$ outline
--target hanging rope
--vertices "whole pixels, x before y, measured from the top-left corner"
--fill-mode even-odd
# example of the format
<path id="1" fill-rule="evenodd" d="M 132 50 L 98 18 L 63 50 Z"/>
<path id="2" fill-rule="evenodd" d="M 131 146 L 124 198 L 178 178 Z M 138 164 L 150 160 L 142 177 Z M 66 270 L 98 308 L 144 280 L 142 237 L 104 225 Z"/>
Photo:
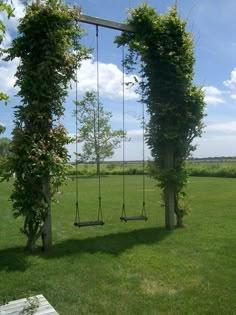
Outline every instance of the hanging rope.
<path id="1" fill-rule="evenodd" d="M 99 83 L 99 55 L 98 50 L 99 52 L 98 39 L 98 25 L 96 25 L 96 45 L 97 73 L 97 88 L 96 86 L 97 92 L 96 90 L 97 98 L 97 124 L 96 128 L 97 138 L 97 160 L 98 182 L 98 213 L 97 220 L 93 221 L 80 221 L 79 197 L 79 185 L 78 178 L 79 180 L 78 173 L 78 132 L 78 111 L 76 107 L 76 214 L 75 221 L 74 225 L 80 227 L 92 226 L 99 225 L 104 225 L 103 219 L 102 208 L 101 199 L 102 201 L 101 192 L 101 184 L 100 161 L 100 106 Z M 78 103 L 78 87 L 77 72 L 77 68 L 76 70 L 76 106 Z"/>
<path id="2" fill-rule="evenodd" d="M 98 216 L 97 220 L 100 221 L 100 220 L 103 221 L 102 206 L 101 184 L 101 180 L 100 161 L 100 90 L 99 71 L 99 44 L 98 35 L 99 37 L 98 25 L 96 25 L 96 49 L 97 69 L 97 113 L 98 111 L 97 118 L 97 160 L 98 180 L 98 204 L 99 202 L 98 209 Z"/>
<path id="3" fill-rule="evenodd" d="M 143 178 L 143 200 L 142 211 L 142 215 L 147 218 L 146 213 L 146 196 L 145 192 L 146 190 L 145 171 L 145 112 L 144 93 L 144 68 L 143 70 L 144 65 L 142 63 L 141 68 L 142 66 L 141 76 L 142 74 L 141 90 L 141 94 L 142 112 L 142 150 L 143 148 L 142 154 Z"/>
<path id="4" fill-rule="evenodd" d="M 122 205 L 122 211 L 121 218 L 124 217 L 126 217 L 125 198 L 125 193 L 126 189 L 125 184 L 125 72 L 124 57 L 125 59 L 124 45 L 122 48 L 122 120 L 123 124 L 122 129 L 123 133 L 122 146 L 122 181 L 123 183 L 122 188 L 123 186 L 122 197 L 123 202 Z"/>
<path id="5" fill-rule="evenodd" d="M 77 110 L 78 104 L 78 67 L 76 63 L 75 83 L 75 96 L 76 114 L 75 112 L 76 128 L 75 132 L 76 150 L 75 166 L 76 170 L 76 209 L 75 222 L 75 226 L 77 222 L 80 222 L 79 205 L 79 186 L 78 167 L 78 162 L 79 164 L 78 155 L 78 108 Z"/>
<path id="6" fill-rule="evenodd" d="M 144 97 L 144 91 L 143 72 L 142 75 L 142 79 L 141 86 L 142 90 L 141 94 L 142 112 L 142 131 L 143 135 L 142 144 L 143 148 L 142 149 L 142 161 L 143 175 L 142 179 L 143 189 L 143 198 L 141 215 L 129 216 L 126 215 L 125 200 L 125 146 L 125 81 L 125 72 L 124 57 L 125 59 L 124 52 L 124 45 L 122 51 L 123 66 L 122 70 L 123 76 L 122 82 L 123 88 L 122 95 L 123 95 L 122 99 L 123 107 L 123 196 L 122 213 L 120 219 L 121 221 L 125 221 L 125 222 L 129 221 L 140 220 L 147 220 L 146 212 L 145 197 L 146 199 L 145 192 L 146 186 L 145 179 L 145 118 Z"/>

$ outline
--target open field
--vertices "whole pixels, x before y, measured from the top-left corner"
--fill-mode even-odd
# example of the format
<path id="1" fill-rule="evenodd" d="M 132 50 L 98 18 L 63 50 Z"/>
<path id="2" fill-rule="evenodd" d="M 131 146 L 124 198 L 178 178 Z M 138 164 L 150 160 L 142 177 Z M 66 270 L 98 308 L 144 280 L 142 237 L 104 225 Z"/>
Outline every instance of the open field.
<path id="1" fill-rule="evenodd" d="M 190 160 L 186 161 L 186 167 L 190 176 L 211 177 L 236 178 L 236 160 L 232 159 L 226 159 L 218 160 L 212 159 L 214 160 Z M 123 175 L 123 166 L 122 162 L 108 162 L 101 165 L 101 173 L 105 175 Z M 130 175 L 143 175 L 143 164 L 137 160 L 133 162 L 126 162 L 124 165 L 124 170 L 125 174 Z M 94 175 L 96 172 L 96 166 L 93 164 L 80 164 L 78 167 L 78 173 L 84 175 Z M 75 166 L 71 166 L 69 173 L 71 175 L 76 175 Z M 145 173 L 148 174 L 149 172 L 148 167 L 148 162 L 145 162 Z"/>
<path id="2" fill-rule="evenodd" d="M 100 172 L 104 175 L 123 175 L 123 172 L 128 175 L 142 175 L 143 173 L 143 166 L 142 162 L 137 161 L 133 162 L 125 162 L 124 164 L 120 161 L 118 162 L 111 162 L 101 163 Z M 78 165 L 78 173 L 81 175 L 92 175 L 96 174 L 96 165 L 94 164 L 82 163 Z M 69 169 L 69 174 L 71 175 L 75 175 L 76 173 L 76 169 L 75 165 L 71 165 Z M 147 172 L 147 161 L 144 166 L 145 172 L 146 174 Z"/>
<path id="3" fill-rule="evenodd" d="M 186 165 L 189 173 L 191 176 L 210 177 L 215 177 L 232 178 L 236 178 L 236 160 L 227 159 L 225 160 L 217 160 L 219 161 L 211 160 L 207 161 L 201 160 L 187 161 Z"/>
<path id="4" fill-rule="evenodd" d="M 53 206 L 53 223 L 54 247 L 50 253 L 41 253 L 39 249 L 34 255 L 28 255 L 23 250 L 25 242 L 23 235 L 19 233 L 20 221 L 12 218 L 8 200 L 11 189 L 11 183 L 0 183 L 1 199 L 0 244 L 0 303 L 6 299 L 22 298 L 29 295 L 42 293 L 61 315 L 94 314 L 116 315 L 136 314 L 157 315 L 220 314 L 232 315 L 236 314 L 236 227 L 236 210 L 235 179 L 191 177 L 188 191 L 191 198 L 192 212 L 186 219 L 187 228 L 167 232 L 164 228 L 164 214 L 160 204 L 159 192 L 151 179 L 147 178 L 146 196 L 149 218 L 148 222 L 135 222 L 123 223 L 119 222 L 122 201 L 121 176 L 103 176 L 102 180 L 103 212 L 106 225 L 102 227 L 74 228 L 73 223 L 75 212 L 75 183 L 70 180 L 64 190 L 60 203 Z M 84 177 L 79 180 L 82 217 L 87 220 L 96 218 L 97 186 L 97 179 L 93 177 Z M 141 176 L 126 176 L 127 192 L 127 212 L 134 215 L 141 210 L 142 192 Z"/>

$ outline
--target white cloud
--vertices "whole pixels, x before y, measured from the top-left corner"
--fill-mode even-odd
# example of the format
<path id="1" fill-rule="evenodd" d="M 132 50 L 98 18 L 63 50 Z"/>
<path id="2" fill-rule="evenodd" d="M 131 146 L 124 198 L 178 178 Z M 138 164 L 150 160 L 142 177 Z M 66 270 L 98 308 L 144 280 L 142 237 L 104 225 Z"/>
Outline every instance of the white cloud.
<path id="1" fill-rule="evenodd" d="M 236 145 L 235 147 L 236 139 L 236 135 L 215 135 L 211 137 L 209 137 L 205 136 L 201 138 L 196 139 L 193 144 L 197 144 L 197 149 L 193 154 L 194 157 L 204 157 L 225 156 L 236 156 Z"/>
<path id="2" fill-rule="evenodd" d="M 141 122 L 140 117 L 142 116 L 137 113 L 133 112 L 125 112 L 125 116 L 124 121 L 125 119 L 125 124 L 140 124 Z M 111 118 L 111 122 L 114 123 L 120 123 L 120 125 L 123 121 L 123 115 L 119 113 L 114 113 L 112 117 Z"/>
<path id="3" fill-rule="evenodd" d="M 229 80 L 227 80 L 223 82 L 225 86 L 231 89 L 232 90 L 236 90 L 236 67 L 231 73 L 231 79 Z"/>
<path id="4" fill-rule="evenodd" d="M 207 86 L 204 88 L 205 94 L 205 102 L 209 105 L 215 105 L 220 103 L 224 103 L 225 102 L 223 98 L 222 99 L 222 94 L 223 94 L 220 90 L 213 86 Z"/>
<path id="5" fill-rule="evenodd" d="M 236 156 L 236 145 L 235 147 L 236 139 L 236 121 L 229 121 L 227 122 L 215 122 L 206 126 L 205 131 L 202 138 L 198 138 L 194 140 L 194 144 L 197 144 L 197 148 L 192 155 L 195 157 L 202 157 L 225 156 Z"/>
<path id="6" fill-rule="evenodd" d="M 99 65 L 99 83 L 100 95 L 107 98 L 112 99 L 122 99 L 122 71 L 114 64 L 109 63 L 109 64 L 99 62 L 98 67 Z M 83 94 L 89 90 L 96 90 L 97 84 L 97 77 L 96 73 L 97 69 L 97 63 L 92 59 L 88 60 L 84 60 L 78 72 L 78 87 L 79 93 Z M 125 88 L 125 99 L 128 100 L 137 99 L 138 97 L 133 88 Z M 125 82 L 134 82 L 134 75 L 125 75 Z M 73 83 L 73 92 L 76 86 Z"/>
<path id="7" fill-rule="evenodd" d="M 141 136 L 142 138 L 143 132 L 141 128 L 139 129 L 135 129 L 127 130 L 127 136 L 130 137 L 139 137 Z"/>
<path id="8" fill-rule="evenodd" d="M 136 139 L 138 140 L 131 140 L 130 142 L 126 143 L 125 152 L 125 159 L 126 161 L 133 160 L 142 160 L 143 156 L 142 140 Z M 115 153 L 111 160 L 116 161 L 122 161 L 123 157 L 122 147 L 119 149 L 115 150 Z M 150 150 L 145 145 L 145 159 L 150 159 Z"/>
<path id="9" fill-rule="evenodd" d="M 17 28 L 19 21 L 19 19 L 23 17 L 24 13 L 24 5 L 18 0 L 12 0 L 11 3 L 11 4 L 14 9 L 14 17 L 11 17 L 9 20 L 6 13 L 4 12 L 0 12 L 0 17 L 6 27 L 6 32 L 4 40 L 2 44 L 4 48 L 10 47 L 9 46 L 12 40 L 12 36 L 10 34 L 15 33 L 17 32 Z"/>
<path id="10" fill-rule="evenodd" d="M 19 63 L 19 59 L 17 58 L 10 62 L 1 62 L 0 65 L 0 91 L 11 95 L 15 93 L 16 93 L 16 88 L 14 88 L 14 85 L 16 81 L 15 75 L 16 69 Z"/>
<path id="11" fill-rule="evenodd" d="M 208 105 L 215 104 L 215 105 L 220 103 L 224 103 L 224 100 L 221 98 L 214 96 L 207 96 L 206 94 L 205 99 L 205 101 Z"/>
<path id="12" fill-rule="evenodd" d="M 11 4 L 14 9 L 14 17 L 12 17 L 9 19 L 8 20 L 7 15 L 5 12 L 1 12 L 0 15 L 3 22 L 3 23 L 7 26 L 5 27 L 11 31 L 16 31 L 19 20 L 21 18 L 24 16 L 24 5 L 18 0 L 12 0 L 11 3 Z"/>
<path id="13" fill-rule="evenodd" d="M 113 100 L 118 100 L 122 99 L 122 73 L 116 65 L 112 64 L 99 63 L 99 69 L 100 93 L 101 97 L 104 97 Z M 96 63 L 91 60 L 85 60 L 78 72 L 78 85 L 79 93 L 83 94 L 89 90 L 96 90 L 97 85 L 96 78 Z M 19 62 L 17 58 L 10 62 L 0 62 L 0 91 L 10 94 L 15 93 L 15 88 L 13 88 L 16 80 L 14 76 Z M 137 100 L 138 96 L 132 88 L 125 88 L 125 100 Z M 125 75 L 125 82 L 134 82 L 134 75 Z M 73 92 L 74 94 L 75 87 L 75 83 L 72 86 L 72 91 L 70 91 L 70 97 Z"/>
<path id="14" fill-rule="evenodd" d="M 227 80 L 223 82 L 226 87 L 230 89 L 230 93 L 231 93 L 230 97 L 233 99 L 236 99 L 236 93 L 235 95 L 236 89 L 236 68 L 234 68 L 231 73 L 231 77 L 230 80 Z"/>
<path id="15" fill-rule="evenodd" d="M 207 94 L 212 95 L 221 95 L 222 93 L 220 90 L 213 86 L 206 86 L 204 89 Z"/>
<path id="16" fill-rule="evenodd" d="M 11 34 L 13 34 L 17 32 L 17 28 L 19 20 L 19 19 L 23 17 L 24 13 L 24 5 L 18 0 L 11 0 L 11 4 L 14 9 L 14 13 L 15 17 L 11 17 L 9 20 L 5 12 L 1 12 L 0 15 L 1 20 L 2 20 L 6 27 L 6 32 L 3 44 L 3 48 L 8 48 L 12 40 L 12 38 Z M 14 86 L 16 80 L 14 76 L 16 71 L 17 66 L 19 63 L 19 58 L 18 60 L 17 58 L 12 61 L 7 63 L 8 62 L 0 62 L 0 91 L 4 92 L 8 94 L 12 94 L 16 92 L 16 90 Z"/>
<path id="17" fill-rule="evenodd" d="M 100 95 L 103 97 L 113 100 L 122 100 L 122 71 L 114 64 L 108 64 L 100 62 L 99 67 Z M 79 93 L 83 94 L 89 90 L 96 90 L 97 83 L 96 82 L 96 75 L 97 63 L 92 59 L 83 62 L 81 67 L 78 72 L 79 85 L 78 83 Z M 6 26 L 7 31 L 5 36 L 5 40 L 3 44 L 3 48 L 9 47 L 13 36 L 16 34 L 19 20 L 24 14 L 24 5 L 18 0 L 13 0 L 12 3 L 13 4 L 15 17 L 8 19 L 4 12 L 0 12 L 0 17 Z M 12 92 L 15 81 L 14 75 L 18 61 L 14 61 L 11 63 L 0 63 L 0 90 L 8 93 Z M 125 87 L 125 100 L 132 100 L 139 99 L 133 88 L 129 88 Z M 125 82 L 134 82 L 134 75 L 125 75 Z M 69 94 L 74 93 L 75 84 L 72 84 L 72 90 Z"/>
<path id="18" fill-rule="evenodd" d="M 206 126 L 205 130 L 208 134 L 208 132 L 214 133 L 227 134 L 231 134 L 236 133 L 236 121 L 229 121 L 231 122 L 217 123 Z"/>
<path id="19" fill-rule="evenodd" d="M 2 48 L 5 49 L 9 48 L 9 47 L 11 43 L 12 39 L 8 31 L 5 33 L 5 34 L 2 44 Z"/>

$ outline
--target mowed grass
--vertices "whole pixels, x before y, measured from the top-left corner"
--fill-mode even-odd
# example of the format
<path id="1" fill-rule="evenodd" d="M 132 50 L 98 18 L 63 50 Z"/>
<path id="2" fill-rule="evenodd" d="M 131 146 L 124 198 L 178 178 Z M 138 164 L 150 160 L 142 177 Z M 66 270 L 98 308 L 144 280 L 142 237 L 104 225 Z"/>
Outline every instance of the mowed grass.
<path id="1" fill-rule="evenodd" d="M 154 181 L 148 178 L 146 182 L 146 199 L 149 218 L 148 222 L 135 222 L 121 223 L 119 219 L 122 201 L 122 178 L 118 176 L 102 177 L 103 212 L 106 224 L 102 227 L 91 227 L 79 229 L 73 226 L 75 211 L 75 182 L 69 180 L 58 204 L 53 206 L 53 231 L 54 245 L 50 253 L 41 253 L 39 249 L 34 255 L 28 255 L 23 250 L 25 242 L 24 236 L 19 233 L 20 221 L 12 218 L 8 200 L 11 189 L 11 183 L 1 183 L 0 257 L 0 296 L 7 299 L 20 298 L 30 295 L 42 293 L 61 315 L 86 314 L 154 314 L 228 314 L 236 314 L 236 206 L 236 179 L 210 178 L 191 178 L 188 191 L 191 197 L 192 212 L 185 220 L 187 228 L 170 231 L 164 229 L 164 212 L 160 205 L 160 195 Z M 82 219 L 95 219 L 97 206 L 97 178 L 92 177 L 79 180 Z M 141 212 L 142 196 L 141 176 L 126 176 L 126 201 L 128 214 L 137 214 Z"/>

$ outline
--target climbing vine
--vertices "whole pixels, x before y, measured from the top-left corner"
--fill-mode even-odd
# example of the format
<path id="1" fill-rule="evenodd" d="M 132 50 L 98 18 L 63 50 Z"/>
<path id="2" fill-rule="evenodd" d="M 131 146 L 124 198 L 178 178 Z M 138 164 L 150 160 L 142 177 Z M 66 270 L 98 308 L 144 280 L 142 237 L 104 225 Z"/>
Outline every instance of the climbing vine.
<path id="1" fill-rule="evenodd" d="M 204 94 L 202 89 L 193 84 L 194 72 L 193 68 L 195 60 L 193 50 L 193 40 L 191 34 L 186 31 L 186 22 L 179 18 L 176 6 L 170 8 L 167 14 L 159 14 L 151 7 L 143 4 L 131 11 L 127 23 L 135 28 L 135 33 L 124 32 L 116 38 L 117 45 L 128 45 L 129 51 L 125 61 L 128 70 L 135 68 L 139 57 L 143 62 L 142 72 L 143 76 L 142 86 L 147 107 L 150 117 L 146 139 L 151 151 L 154 161 L 152 174 L 159 182 L 165 196 L 170 184 L 174 190 L 174 206 L 177 219 L 177 226 L 183 226 L 183 217 L 188 209 L 184 188 L 187 182 L 187 173 L 185 167 L 185 161 L 194 149 L 192 142 L 194 138 L 201 135 L 203 126 L 202 121 L 204 114 Z M 168 165 L 168 154 L 171 158 L 173 163 Z"/>
<path id="2" fill-rule="evenodd" d="M 59 121 L 64 112 L 63 104 L 66 96 L 70 80 L 74 78 L 76 66 L 79 66 L 82 60 L 88 57 L 89 51 L 78 42 L 84 33 L 77 22 L 81 10 L 75 7 L 71 8 L 57 0 L 47 0 L 42 2 L 38 1 L 26 7 L 26 14 L 20 21 L 18 28 L 19 36 L 13 41 L 8 53 L 7 61 L 19 57 L 20 61 L 16 74 L 16 84 L 19 88 L 18 95 L 21 99 L 20 104 L 15 107 L 15 124 L 11 148 L 11 154 L 8 164 L 9 173 L 15 173 L 16 179 L 14 183 L 14 188 L 11 198 L 13 202 L 13 213 L 15 217 L 23 216 L 24 223 L 21 229 L 27 238 L 27 250 L 33 250 L 37 239 L 42 236 L 44 249 L 48 249 L 51 244 L 51 198 L 55 199 L 59 188 L 65 178 L 66 166 L 69 158 L 65 146 L 70 140 L 64 127 Z"/>

